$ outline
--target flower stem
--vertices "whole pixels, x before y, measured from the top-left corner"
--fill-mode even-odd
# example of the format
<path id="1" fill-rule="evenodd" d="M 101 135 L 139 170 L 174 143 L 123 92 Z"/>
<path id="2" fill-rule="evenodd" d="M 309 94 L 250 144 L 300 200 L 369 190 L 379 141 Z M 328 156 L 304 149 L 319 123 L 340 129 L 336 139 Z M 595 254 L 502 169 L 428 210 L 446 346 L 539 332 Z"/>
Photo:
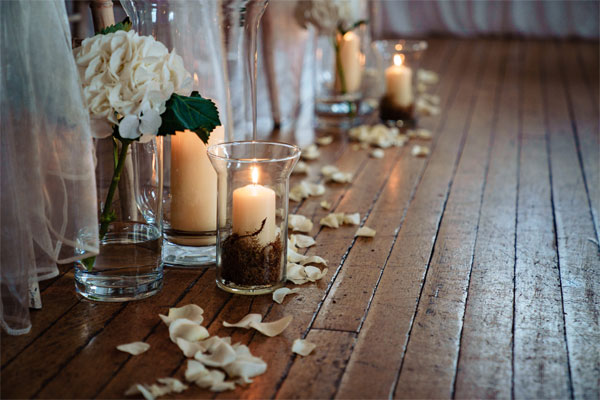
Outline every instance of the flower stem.
<path id="1" fill-rule="evenodd" d="M 112 204 L 115 192 L 121 177 L 121 174 L 125 164 L 128 149 L 131 142 L 130 140 L 120 139 L 122 145 L 112 178 L 108 193 L 106 199 L 103 210 L 100 216 L 99 241 L 102 241 L 107 233 L 110 223 L 113 222 L 116 217 L 112 208 Z M 92 270 L 97 256 L 92 256 L 81 261 L 86 267 L 88 271 Z"/>
<path id="2" fill-rule="evenodd" d="M 334 47 L 336 56 L 336 66 L 338 75 L 340 79 L 341 94 L 347 94 L 347 88 L 345 78 L 344 69 L 342 63 L 340 50 L 340 41 L 337 40 L 337 35 L 333 38 L 334 43 Z"/>

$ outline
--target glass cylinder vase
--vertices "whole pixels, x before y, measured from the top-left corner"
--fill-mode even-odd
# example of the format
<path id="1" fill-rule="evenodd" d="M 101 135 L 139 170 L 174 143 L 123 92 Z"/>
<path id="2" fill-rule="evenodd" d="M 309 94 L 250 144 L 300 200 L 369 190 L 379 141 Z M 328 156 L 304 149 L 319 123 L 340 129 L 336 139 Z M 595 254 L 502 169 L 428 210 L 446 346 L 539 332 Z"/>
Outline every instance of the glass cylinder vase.
<path id="1" fill-rule="evenodd" d="M 381 55 L 382 65 L 380 69 L 381 75 L 385 77 L 385 93 L 380 100 L 380 119 L 404 127 L 412 127 L 416 126 L 417 116 L 415 104 L 417 89 L 417 74 L 422 54 L 427 48 L 427 42 L 420 40 L 383 40 L 374 42 L 376 47 Z"/>
<path id="2" fill-rule="evenodd" d="M 163 156 L 162 138 L 156 138 L 146 143 L 133 142 L 126 147 L 112 137 L 107 139 L 95 139 L 96 165 L 96 180 L 99 216 L 100 246 L 98 255 L 75 262 L 75 281 L 76 291 L 82 296 L 91 300 L 113 302 L 134 300 L 148 297 L 156 293 L 162 288 L 163 270 L 161 260 L 161 232 L 163 176 Z M 86 234 L 83 232 L 80 239 L 84 244 L 87 240 Z"/>
<path id="3" fill-rule="evenodd" d="M 193 79 L 192 90 L 199 92 L 201 96 L 212 100 L 218 108 L 221 124 L 211 132 L 208 144 L 213 145 L 229 140 L 231 130 L 226 61 L 224 48 L 225 36 L 221 6 L 220 2 L 211 0 L 189 1 L 154 1 L 136 0 L 126 2 L 126 10 L 132 20 L 133 26 L 141 35 L 150 35 L 181 56 L 186 70 L 191 74 Z M 195 133 L 186 130 L 165 138 L 165 159 L 164 226 L 163 261 L 166 267 L 201 267 L 214 265 L 216 253 L 217 197 L 217 177 L 206 153 L 207 147 Z"/>
<path id="4" fill-rule="evenodd" d="M 287 251 L 287 228 L 289 177 L 300 155 L 300 149 L 296 146 L 283 143 L 254 141 L 224 143 L 208 147 L 208 154 L 218 176 L 219 190 L 225 193 L 224 201 L 218 203 L 219 228 L 217 238 L 217 285 L 224 290 L 240 294 L 260 294 L 269 293 L 282 286 L 286 279 Z"/>

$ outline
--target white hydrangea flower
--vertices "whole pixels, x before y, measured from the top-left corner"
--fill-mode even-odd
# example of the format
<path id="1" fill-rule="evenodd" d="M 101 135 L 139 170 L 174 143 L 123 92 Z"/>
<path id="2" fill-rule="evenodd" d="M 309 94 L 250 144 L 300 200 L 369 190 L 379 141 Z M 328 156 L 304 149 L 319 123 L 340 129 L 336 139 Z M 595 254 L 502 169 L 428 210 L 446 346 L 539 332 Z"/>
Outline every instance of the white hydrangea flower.
<path id="1" fill-rule="evenodd" d="M 334 34 L 339 24 L 346 27 L 355 23 L 360 19 L 358 15 L 361 11 L 357 0 L 307 0 L 298 2 L 295 11 L 295 15 L 298 22 L 301 26 L 306 27 L 310 24 L 314 25 L 322 34 Z"/>
<path id="2" fill-rule="evenodd" d="M 160 116 L 166 109 L 165 104 L 174 92 L 186 96 L 191 93 L 192 79 L 184 67 L 182 58 L 173 51 L 169 53 L 165 46 L 150 36 L 140 36 L 134 31 L 118 31 L 113 33 L 102 35 L 96 35 L 83 41 L 82 45 L 74 50 L 75 61 L 78 67 L 85 101 L 91 116 L 94 135 L 99 138 L 111 136 L 113 123 L 119 125 L 119 133 L 123 138 L 134 139 L 144 135 L 141 141 L 148 140 L 157 133 L 162 121 Z"/>

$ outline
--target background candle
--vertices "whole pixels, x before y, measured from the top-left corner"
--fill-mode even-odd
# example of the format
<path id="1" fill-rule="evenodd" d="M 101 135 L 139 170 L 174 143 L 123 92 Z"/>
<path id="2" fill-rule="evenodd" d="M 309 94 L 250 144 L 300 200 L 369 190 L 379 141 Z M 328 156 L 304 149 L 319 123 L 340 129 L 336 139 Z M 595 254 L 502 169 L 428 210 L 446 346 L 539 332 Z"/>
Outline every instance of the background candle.
<path id="1" fill-rule="evenodd" d="M 170 177 L 171 191 L 170 222 L 171 228 L 182 231 L 195 232 L 216 231 L 217 213 L 217 175 L 208 158 L 206 151 L 206 146 L 193 131 L 179 132 L 171 138 L 171 166 Z M 184 238 L 168 239 L 176 243 L 186 245 L 207 245 L 215 243 L 215 237 L 194 239 Z M 224 131 L 223 126 L 217 126 L 210 135 L 209 145 L 216 144 L 224 141 Z"/>
<path id="2" fill-rule="evenodd" d="M 413 104 L 414 98 L 413 99 L 412 76 L 413 72 L 411 68 L 402 64 L 403 60 L 401 54 L 396 54 L 394 57 L 394 65 L 387 68 L 385 72 L 386 82 L 386 94 L 392 103 L 400 107 L 408 107 Z"/>
<path id="3" fill-rule="evenodd" d="M 340 54 L 339 58 L 342 66 L 345 80 L 345 84 L 346 93 L 350 93 L 358 91 L 360 89 L 362 74 L 362 70 L 360 46 L 360 37 L 351 31 L 342 36 L 338 35 L 338 42 Z M 336 63 L 336 76 L 335 87 L 336 91 L 340 92 L 342 91 L 342 87 L 338 68 Z"/>
<path id="4" fill-rule="evenodd" d="M 252 167 L 252 181 L 253 183 L 237 189 L 233 193 L 233 217 L 232 226 L 233 232 L 241 236 L 251 234 L 259 230 L 261 226 L 262 222 L 266 218 L 265 224 L 262 230 L 256 237 L 260 244 L 264 246 L 274 241 L 276 234 L 276 222 L 275 218 L 276 208 L 276 193 L 271 189 L 258 184 L 259 172 L 258 167 Z"/>

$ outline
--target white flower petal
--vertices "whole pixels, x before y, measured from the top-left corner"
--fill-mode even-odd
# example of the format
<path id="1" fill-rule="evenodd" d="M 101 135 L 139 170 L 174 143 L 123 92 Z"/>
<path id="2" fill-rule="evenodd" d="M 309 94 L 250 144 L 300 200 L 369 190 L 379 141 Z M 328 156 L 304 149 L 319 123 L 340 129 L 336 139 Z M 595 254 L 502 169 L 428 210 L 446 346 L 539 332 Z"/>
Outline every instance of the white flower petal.
<path id="1" fill-rule="evenodd" d="M 235 360 L 236 354 L 234 350 L 231 345 L 221 339 L 216 345 L 212 346 L 209 350 L 210 354 L 206 354 L 201 352 L 197 352 L 194 357 L 196 360 L 201 362 L 207 366 L 218 367 L 223 367 Z"/>
<path id="2" fill-rule="evenodd" d="M 288 316 L 276 321 L 270 322 L 261 322 L 262 318 L 261 314 L 249 314 L 238 322 L 234 324 L 223 322 L 223 326 L 228 327 L 238 327 L 248 329 L 253 328 L 265 335 L 271 337 L 278 335 L 285 330 L 292 320 L 292 316 Z"/>
<path id="3" fill-rule="evenodd" d="M 299 292 L 299 288 L 294 288 L 292 289 L 285 287 L 278 289 L 274 291 L 272 296 L 273 300 L 279 304 L 283 304 L 282 303 L 285 297 L 289 294 L 293 294 Z"/>
<path id="4" fill-rule="evenodd" d="M 317 243 L 313 237 L 301 234 L 294 234 L 290 236 L 290 239 L 293 240 L 294 245 L 299 248 L 307 248 L 312 246 Z"/>
<path id="5" fill-rule="evenodd" d="M 318 138 L 315 140 L 318 145 L 322 146 L 326 146 L 332 143 L 333 141 L 333 137 L 331 136 L 326 136 Z"/>
<path id="6" fill-rule="evenodd" d="M 140 134 L 138 130 L 139 124 L 139 120 L 137 116 L 133 115 L 127 115 L 120 121 L 119 126 L 119 132 L 120 136 L 126 139 L 134 139 L 139 138 Z"/>
<path id="7" fill-rule="evenodd" d="M 307 233 L 313 229 L 313 223 L 309 219 L 302 215 L 296 214 L 289 214 L 288 219 L 288 227 L 294 231 L 303 232 Z"/>
<path id="8" fill-rule="evenodd" d="M 368 227 L 364 226 L 360 228 L 359 228 L 355 234 L 355 236 L 366 237 L 374 237 L 376 233 L 376 231 Z"/>
<path id="9" fill-rule="evenodd" d="M 316 347 L 316 344 L 308 342 L 308 341 L 301 339 L 296 339 L 293 343 L 292 348 L 292 352 L 298 354 L 302 356 L 306 356 L 310 354 Z"/>
<path id="10" fill-rule="evenodd" d="M 177 344 L 177 338 L 181 338 L 188 341 L 192 342 L 202 340 L 209 336 L 208 332 L 205 328 L 194 322 L 184 318 L 180 318 L 172 322 L 169 326 L 169 333 L 171 341 Z"/>
<path id="11" fill-rule="evenodd" d="M 167 316 L 160 314 L 159 315 L 168 327 L 175 319 L 185 318 L 200 325 L 203 321 L 203 309 L 195 304 L 189 304 L 184 306 L 176 308 L 170 308 Z"/>
<path id="12" fill-rule="evenodd" d="M 146 134 L 152 135 L 156 135 L 162 122 L 160 115 L 155 109 L 149 109 L 144 111 L 140 119 L 140 125 L 139 129 L 141 133 Z"/>
<path id="13" fill-rule="evenodd" d="M 345 224 L 352 225 L 356 225 L 360 224 L 360 214 L 358 213 L 355 213 L 351 214 L 345 214 L 343 218 L 343 223 Z"/>
<path id="14" fill-rule="evenodd" d="M 135 356 L 143 353 L 147 351 L 150 347 L 150 345 L 144 342 L 131 342 L 133 343 L 124 344 L 117 346 L 117 350 L 131 354 Z"/>

